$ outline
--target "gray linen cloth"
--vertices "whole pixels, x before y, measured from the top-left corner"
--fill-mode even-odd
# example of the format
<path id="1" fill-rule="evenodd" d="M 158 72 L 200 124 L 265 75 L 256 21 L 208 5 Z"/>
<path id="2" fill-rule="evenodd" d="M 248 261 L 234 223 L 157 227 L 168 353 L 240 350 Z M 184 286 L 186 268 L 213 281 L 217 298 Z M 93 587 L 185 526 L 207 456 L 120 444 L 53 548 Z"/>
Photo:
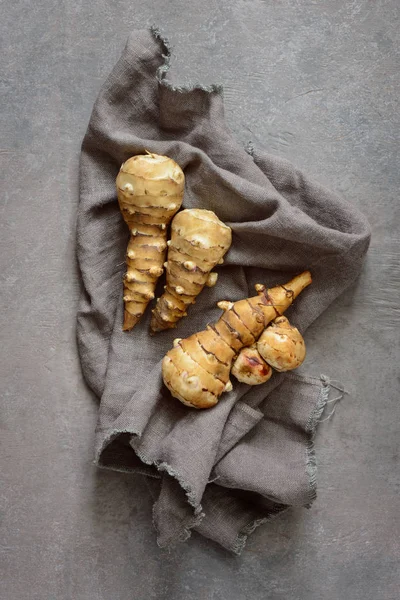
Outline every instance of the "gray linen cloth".
<path id="1" fill-rule="evenodd" d="M 173 88 L 166 80 L 169 58 L 168 44 L 155 29 L 133 32 L 121 57 L 99 93 L 82 146 L 77 250 L 84 288 L 79 307 L 77 329 L 80 357 L 85 379 L 100 400 L 95 453 L 97 463 L 103 467 L 146 474 L 156 498 L 153 515 L 161 547 L 188 538 L 192 528 L 239 554 L 248 535 L 257 525 L 290 506 L 309 506 L 315 496 L 315 459 L 312 438 L 329 393 L 329 380 L 305 376 L 301 369 L 292 374 L 275 374 L 266 385 L 251 387 L 235 382 L 233 392 L 223 395 L 217 407 L 202 411 L 187 408 L 171 397 L 162 383 L 160 363 L 175 337 L 186 337 L 221 316 L 215 302 L 222 299 L 237 300 L 254 294 L 254 283 L 261 282 L 269 286 L 284 282 L 305 268 L 312 271 L 313 284 L 302 293 L 287 315 L 302 332 L 358 277 L 371 235 L 365 218 L 350 206 L 292 166 L 289 162 L 253 148 L 247 152 L 236 143 L 224 121 L 221 88 Z M 146 150 L 174 158 L 184 170 L 186 179 L 184 207 L 200 207 L 212 210 L 233 229 L 233 242 L 214 288 L 204 290 L 177 329 L 149 337 L 149 311 L 131 333 L 122 332 L 122 287 L 128 231 L 117 206 L 115 179 L 122 161 Z"/>

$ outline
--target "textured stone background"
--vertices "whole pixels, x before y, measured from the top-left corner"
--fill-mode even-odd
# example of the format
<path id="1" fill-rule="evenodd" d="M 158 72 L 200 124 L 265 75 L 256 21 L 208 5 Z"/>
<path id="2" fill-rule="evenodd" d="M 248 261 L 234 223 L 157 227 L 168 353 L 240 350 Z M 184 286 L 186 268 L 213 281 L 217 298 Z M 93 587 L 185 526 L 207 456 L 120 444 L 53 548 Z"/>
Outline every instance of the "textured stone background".
<path id="1" fill-rule="evenodd" d="M 399 56 L 400 6 L 397 0 L 204 0 L 86 1 L 15 0 L 4 3 L 1 24 L 3 43 L 1 174 L 6 176 L 1 188 L 1 326 L 2 468 L 1 600 L 140 600 L 161 599 L 266 600 L 395 600 L 400 585 L 399 360 L 399 106 Z M 366 212 L 373 226 L 373 241 L 362 277 L 307 333 L 309 373 L 324 372 L 343 381 L 350 392 L 332 420 L 322 425 L 318 436 L 319 496 L 311 511 L 291 512 L 255 532 L 240 559 L 195 535 L 189 543 L 170 552 L 157 549 L 151 523 L 151 498 L 141 478 L 96 470 L 91 463 L 97 404 L 82 380 L 75 344 L 75 313 L 80 288 L 74 252 L 79 147 L 100 85 L 116 61 L 130 31 L 154 23 L 160 25 L 176 49 L 170 77 L 175 82 L 224 83 L 226 119 L 242 144 L 249 140 L 293 161 Z"/>

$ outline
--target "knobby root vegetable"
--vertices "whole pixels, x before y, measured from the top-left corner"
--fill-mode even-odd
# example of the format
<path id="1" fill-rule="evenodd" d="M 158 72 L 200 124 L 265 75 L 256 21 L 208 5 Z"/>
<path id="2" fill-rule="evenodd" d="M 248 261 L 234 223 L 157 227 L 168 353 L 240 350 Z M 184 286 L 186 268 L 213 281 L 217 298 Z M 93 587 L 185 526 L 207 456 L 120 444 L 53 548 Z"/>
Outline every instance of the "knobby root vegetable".
<path id="1" fill-rule="evenodd" d="M 238 381 L 251 385 L 258 385 L 264 383 L 269 380 L 273 372 L 272 368 L 263 360 L 259 353 L 255 344 L 251 345 L 253 346 L 243 348 L 240 352 L 232 366 L 231 372 Z"/>
<path id="2" fill-rule="evenodd" d="M 215 405 L 223 392 L 232 390 L 232 385 L 229 379 L 232 361 L 242 348 L 254 344 L 268 324 L 287 309 L 302 290 L 311 283 L 311 275 L 307 270 L 286 284 L 267 289 L 263 284 L 256 284 L 257 296 L 244 299 L 236 302 L 223 301 L 217 304 L 225 312 L 215 324 L 208 325 L 206 329 L 187 338 L 175 340 L 174 346 L 165 356 L 162 363 L 163 380 L 173 396 L 185 404 L 197 408 L 207 408 Z"/>
<path id="3" fill-rule="evenodd" d="M 304 361 L 306 354 L 306 349 L 304 340 L 298 329 L 290 324 L 288 320 L 285 316 L 281 316 L 273 321 L 270 326 L 266 328 L 259 338 L 257 344 L 257 349 L 262 358 L 271 366 L 276 370 L 280 372 L 294 369 L 300 366 Z"/>
<path id="4" fill-rule="evenodd" d="M 143 314 L 149 302 L 153 298 L 157 279 L 162 275 L 167 245 L 167 226 L 182 204 L 184 188 L 184 175 L 178 164 L 169 157 L 150 154 L 133 156 L 123 163 L 116 180 L 118 199 L 121 212 L 131 234 L 126 253 L 127 272 L 124 277 L 124 312 L 123 331 L 131 330 L 137 323 Z"/>
<path id="5" fill-rule="evenodd" d="M 256 344 L 242 349 L 233 364 L 231 372 L 239 381 L 252 385 L 257 385 L 263 383 L 269 379 L 273 372 L 272 367 L 279 372 L 292 370 L 300 366 L 305 359 L 306 349 L 304 340 L 297 328 L 291 325 L 285 316 L 280 316 L 273 320 L 260 336 Z"/>
<path id="6" fill-rule="evenodd" d="M 218 218 L 212 211 L 199 209 L 188 209 L 182 211 L 175 216 L 171 225 L 171 239 L 168 243 L 168 250 L 166 266 L 166 281 L 165 292 L 157 301 L 152 318 L 150 328 L 152 333 L 176 327 L 176 323 L 187 314 L 187 309 L 189 305 L 194 303 L 197 296 L 205 286 L 214 286 L 217 280 L 217 273 L 210 272 L 218 264 L 222 264 L 224 255 L 230 247 L 232 238 L 231 229 L 222 222 Z"/>

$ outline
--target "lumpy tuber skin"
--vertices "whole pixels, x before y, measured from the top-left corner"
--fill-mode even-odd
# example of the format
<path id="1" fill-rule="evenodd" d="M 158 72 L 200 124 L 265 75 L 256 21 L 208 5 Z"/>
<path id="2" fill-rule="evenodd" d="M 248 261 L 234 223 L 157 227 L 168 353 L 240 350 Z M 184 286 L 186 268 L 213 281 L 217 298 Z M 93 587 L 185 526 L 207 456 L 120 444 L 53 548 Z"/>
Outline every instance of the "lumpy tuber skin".
<path id="1" fill-rule="evenodd" d="M 133 156 L 123 163 L 116 180 L 118 199 L 121 212 L 131 234 L 127 249 L 126 258 L 127 269 L 124 279 L 124 313 L 123 330 L 129 331 L 138 323 L 148 304 L 154 297 L 154 292 L 157 281 L 163 271 L 167 245 L 167 226 L 182 204 L 185 180 L 183 171 L 176 162 L 168 157 L 149 153 L 145 155 Z"/>
<path id="2" fill-rule="evenodd" d="M 288 320 L 285 316 L 281 316 L 273 321 L 269 327 L 267 327 L 258 340 L 257 345 L 257 349 L 262 358 L 272 367 L 279 372 L 281 372 L 295 369 L 303 363 L 306 355 L 306 348 L 304 340 L 298 329 L 290 324 Z"/>
<path id="3" fill-rule="evenodd" d="M 259 385 L 268 381 L 272 375 L 273 371 L 271 367 L 263 359 L 258 352 L 256 344 L 251 345 L 253 346 L 243 348 L 240 352 L 232 366 L 231 372 L 238 381 L 251 385 Z"/>
<path id="4" fill-rule="evenodd" d="M 302 290 L 312 282 L 310 271 L 305 271 L 284 285 L 280 285 L 267 290 L 263 284 L 256 284 L 257 295 L 236 302 L 222 301 L 217 304 L 224 312 L 220 319 L 205 330 L 184 339 L 175 339 L 173 348 L 167 353 L 162 362 L 163 380 L 172 395 L 186 405 L 197 408 L 208 408 L 214 406 L 223 392 L 232 390 L 232 385 L 229 379 L 232 362 L 242 348 L 253 345 L 270 322 L 281 315 L 292 303 Z"/>
<path id="5" fill-rule="evenodd" d="M 231 372 L 239 381 L 251 385 L 258 385 L 267 381 L 273 373 L 272 367 L 279 372 L 288 371 L 298 368 L 304 361 L 306 354 L 306 348 L 304 340 L 298 329 L 290 324 L 286 316 L 280 316 L 273 320 L 260 336 L 257 342 L 250 347 L 242 349 L 233 364 Z"/>
<path id="6" fill-rule="evenodd" d="M 176 327 L 177 322 L 187 314 L 187 310 L 205 286 L 214 286 L 217 280 L 217 273 L 210 273 L 217 264 L 223 264 L 223 257 L 231 245 L 232 237 L 231 229 L 222 222 L 218 218 L 212 211 L 200 209 L 188 209 L 182 211 L 174 217 L 171 226 L 171 239 L 168 243 L 168 250 L 166 266 L 166 282 L 165 291 L 159 299 L 153 312 L 150 328 L 152 333 Z"/>

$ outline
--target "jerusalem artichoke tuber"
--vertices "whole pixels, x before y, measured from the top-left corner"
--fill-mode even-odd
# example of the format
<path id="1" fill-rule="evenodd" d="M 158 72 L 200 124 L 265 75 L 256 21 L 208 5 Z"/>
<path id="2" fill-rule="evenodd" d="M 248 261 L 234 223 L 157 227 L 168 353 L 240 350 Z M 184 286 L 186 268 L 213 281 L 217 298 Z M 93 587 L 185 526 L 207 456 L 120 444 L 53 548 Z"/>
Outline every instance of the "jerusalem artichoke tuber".
<path id="1" fill-rule="evenodd" d="M 223 262 L 223 257 L 231 245 L 231 229 L 219 220 L 212 211 L 199 209 L 187 209 L 177 214 L 174 218 L 171 225 L 171 239 L 169 244 L 166 267 L 167 280 L 164 294 L 157 300 L 150 326 L 152 332 L 161 331 L 175 327 L 177 322 L 186 314 L 188 306 L 194 302 L 197 295 L 201 292 L 205 285 L 210 286 L 215 285 L 217 278 L 217 273 L 211 273 L 212 268 Z"/>
<path id="2" fill-rule="evenodd" d="M 123 163 L 116 180 L 119 205 L 124 219 L 131 233 L 126 256 L 127 270 L 124 280 L 124 315 L 123 330 L 130 330 L 136 325 L 154 294 L 157 279 L 162 274 L 167 245 L 167 226 L 182 204 L 184 187 L 184 175 L 178 164 L 169 157 L 150 154 L 133 156 Z"/>
<path id="3" fill-rule="evenodd" d="M 279 372 L 292 370 L 300 366 L 304 360 L 306 355 L 306 349 L 304 340 L 298 329 L 290 324 L 289 320 L 284 316 L 280 316 L 271 323 L 260 336 L 257 343 L 257 349 L 262 358 L 271 366 Z"/>
<path id="4" fill-rule="evenodd" d="M 176 340 L 173 347 L 165 356 L 162 363 L 163 380 L 173 396 L 185 404 L 197 408 L 206 408 L 215 405 L 223 392 L 233 388 L 229 378 L 232 361 L 242 348 L 254 344 L 262 332 L 271 321 L 285 311 L 302 290 L 311 283 L 311 275 L 307 270 L 284 285 L 280 285 L 267 290 L 265 286 L 260 284 L 256 285 L 257 296 L 233 302 L 224 301 L 217 304 L 224 312 L 220 319 L 213 325 L 209 325 L 207 329 L 182 340 Z"/>
<path id="5" fill-rule="evenodd" d="M 272 368 L 266 363 L 260 355 L 255 344 L 248 347 L 243 348 L 240 352 L 232 366 L 231 372 L 238 381 L 251 385 L 258 385 L 264 383 L 269 380 L 273 372 Z"/>
<path id="6" fill-rule="evenodd" d="M 285 316 L 280 316 L 273 320 L 262 333 L 255 344 L 241 350 L 232 366 L 231 372 L 239 381 L 252 385 L 257 385 L 266 382 L 271 376 L 273 372 L 272 367 L 278 371 L 285 371 L 292 370 L 301 365 L 304 360 L 306 352 L 304 340 L 297 328 L 291 325 Z"/>

